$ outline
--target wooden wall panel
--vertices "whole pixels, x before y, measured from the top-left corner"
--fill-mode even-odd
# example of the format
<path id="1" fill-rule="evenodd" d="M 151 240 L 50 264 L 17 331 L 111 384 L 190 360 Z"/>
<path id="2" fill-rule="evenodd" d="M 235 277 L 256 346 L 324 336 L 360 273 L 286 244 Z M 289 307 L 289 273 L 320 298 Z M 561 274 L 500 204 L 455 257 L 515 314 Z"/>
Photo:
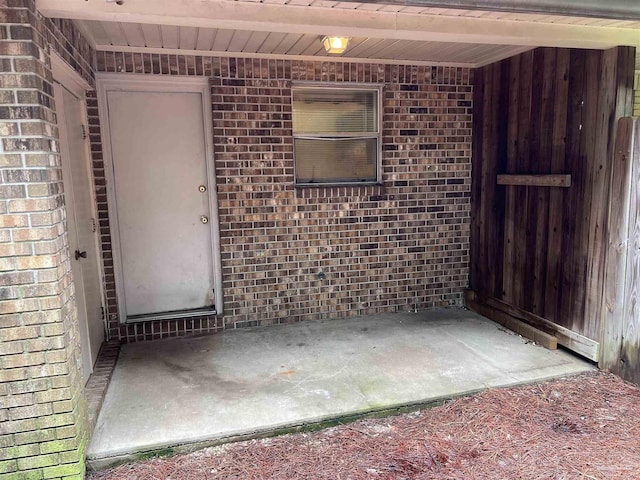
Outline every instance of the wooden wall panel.
<path id="1" fill-rule="evenodd" d="M 609 369 L 626 379 L 640 384 L 640 313 L 638 307 L 640 284 L 640 119 L 624 118 L 619 122 L 614 153 L 614 167 L 611 190 L 620 194 L 612 195 L 609 207 L 608 229 L 609 233 L 606 252 L 604 298 L 605 307 L 603 317 L 604 330 L 601 361 L 601 367 Z"/>
<path id="2" fill-rule="evenodd" d="M 557 60 L 557 50 L 546 51 L 540 49 L 541 61 L 539 65 L 539 75 L 536 81 L 539 82 L 540 95 L 539 100 L 533 102 L 540 104 L 540 113 L 533 126 L 535 134 L 533 144 L 537 146 L 533 158 L 539 158 L 532 170 L 538 174 L 547 174 L 551 172 L 552 154 L 552 135 L 541 135 L 547 126 L 553 127 L 555 77 L 555 72 Z M 536 203 L 539 213 L 534 217 L 536 221 L 534 226 L 535 238 L 534 251 L 541 253 L 535 256 L 533 274 L 533 285 L 532 312 L 539 315 L 544 316 L 545 302 L 545 294 L 547 275 L 547 257 L 546 253 L 548 242 L 550 188 L 538 188 L 533 191 L 537 196 Z"/>
<path id="3" fill-rule="evenodd" d="M 582 132 L 584 87 L 585 83 L 586 51 L 570 51 L 569 78 L 569 93 L 566 106 L 556 106 L 567 109 L 567 117 L 565 163 L 566 173 L 572 173 L 572 189 L 565 193 L 563 204 L 563 214 L 559 303 L 554 307 L 557 309 L 556 320 L 560 325 L 573 329 L 575 323 L 583 317 L 580 299 L 575 298 L 582 292 L 582 280 L 579 272 L 577 256 L 578 241 L 580 233 L 580 224 L 578 220 L 581 212 L 578 199 L 584 195 L 584 170 L 581 166 L 580 147 Z"/>
<path id="4" fill-rule="evenodd" d="M 617 119 L 625 115 L 632 105 L 633 47 L 620 47 L 606 51 L 570 49 L 539 48 L 477 70 L 475 77 L 474 140 L 472 214 L 471 288 L 483 298 L 495 298 L 515 307 L 543 318 L 597 342 L 601 339 L 604 276 L 613 146 Z M 498 174 L 571 174 L 570 188 L 506 185 L 495 185 Z"/>
<path id="5" fill-rule="evenodd" d="M 640 385 L 640 121 L 636 118 L 631 161 L 633 165 L 630 185 L 629 220 L 629 227 L 627 241 L 626 275 L 624 289 L 625 308 L 623 317 L 622 336 L 623 340 L 617 364 L 614 371 L 626 379 Z"/>
<path id="6" fill-rule="evenodd" d="M 555 323 L 556 321 L 561 288 L 562 249 L 564 209 L 563 209 L 565 193 L 563 189 L 554 188 L 549 190 L 549 219 L 547 227 L 547 267 L 544 290 L 541 294 L 544 298 L 544 307 L 542 316 Z M 553 113 L 552 132 L 549 140 L 551 144 L 551 158 L 550 173 L 555 174 L 566 173 L 566 138 L 568 113 L 566 108 L 556 108 L 556 105 L 567 105 L 569 90 L 569 76 L 570 54 L 569 49 L 555 50 L 556 62 L 554 73 L 554 88 L 551 103 L 553 103 Z"/>
<path id="7" fill-rule="evenodd" d="M 503 298 L 509 303 L 516 304 L 515 289 L 510 287 L 514 286 L 515 274 L 515 245 L 516 241 L 515 234 L 516 204 L 515 189 L 504 187 L 505 205 L 504 221 L 500 221 L 500 217 L 496 215 L 489 220 L 499 225 L 502 224 L 504 229 L 504 244 L 503 255 L 490 258 L 495 268 L 503 268 L 503 284 L 500 289 L 477 288 L 481 291 L 488 293 L 494 291 L 498 294 L 498 298 Z M 496 159 L 507 166 L 503 173 L 516 171 L 517 148 L 518 144 L 518 126 L 520 67 L 522 55 L 518 55 L 504 62 L 508 64 L 508 80 L 509 100 L 507 115 L 507 127 L 506 134 L 507 140 L 506 159 Z M 505 130 L 500 135 L 484 140 L 502 144 L 504 142 Z M 478 163 L 492 163 L 494 159 L 489 162 L 475 162 Z M 474 181 L 472 177 L 472 191 L 474 187 Z M 503 288 L 506 284 L 510 288 Z M 489 184 L 486 188 L 490 188 Z M 482 285 L 482 281 L 478 286 Z"/>

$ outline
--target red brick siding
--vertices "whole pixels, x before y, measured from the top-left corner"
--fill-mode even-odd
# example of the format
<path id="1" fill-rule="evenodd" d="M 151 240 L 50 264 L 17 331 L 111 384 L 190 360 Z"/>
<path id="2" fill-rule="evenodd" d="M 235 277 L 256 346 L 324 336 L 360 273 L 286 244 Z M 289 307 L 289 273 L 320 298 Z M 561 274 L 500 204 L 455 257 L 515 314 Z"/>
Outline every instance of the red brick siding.
<path id="1" fill-rule="evenodd" d="M 97 63 L 99 71 L 159 74 L 204 75 L 212 78 L 213 132 L 220 218 L 225 309 L 224 328 L 230 328 L 421 308 L 462 304 L 462 289 L 467 285 L 469 252 L 472 90 L 469 70 L 461 68 L 330 62 L 317 62 L 98 52 Z M 301 80 L 372 83 L 384 85 L 383 148 L 383 185 L 306 188 L 294 186 L 291 129 L 291 82 Z M 186 320 L 119 326 L 115 313 L 115 291 L 108 277 L 111 330 L 127 341 L 217 330 L 223 326 L 212 318 L 196 320 L 195 329 Z M 107 209 L 99 194 L 105 260 L 110 258 Z M 101 156 L 97 126 L 93 124 L 95 158 Z M 320 269 L 327 275 L 323 281 L 316 278 Z M 113 266 L 106 260 L 107 273 Z"/>
<path id="2" fill-rule="evenodd" d="M 52 19 L 40 17 L 44 25 L 43 32 L 51 49 L 55 51 L 90 85 L 95 86 L 95 74 L 94 70 L 95 58 L 95 52 L 89 43 L 71 21 L 67 19 Z"/>
<path id="3" fill-rule="evenodd" d="M 89 432 L 82 381 L 79 335 L 66 231 L 62 179 L 58 149 L 58 134 L 52 88 L 48 39 L 55 25 L 43 19 L 36 11 L 33 0 L 0 1 L 0 342 L 0 475 L 4 478 L 82 478 L 84 471 L 83 454 Z M 60 32 L 55 32 L 59 39 L 64 38 Z"/>

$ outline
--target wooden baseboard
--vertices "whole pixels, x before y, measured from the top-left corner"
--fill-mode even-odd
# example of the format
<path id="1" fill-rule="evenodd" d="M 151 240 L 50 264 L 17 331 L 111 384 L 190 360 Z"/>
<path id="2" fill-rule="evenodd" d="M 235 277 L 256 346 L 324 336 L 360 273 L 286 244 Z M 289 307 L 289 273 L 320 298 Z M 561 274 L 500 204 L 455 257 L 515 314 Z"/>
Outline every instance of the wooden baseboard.
<path id="1" fill-rule="evenodd" d="M 510 321 L 520 322 L 539 332 L 555 338 L 557 343 L 595 362 L 599 361 L 600 344 L 595 341 L 539 316 L 508 304 L 498 299 L 481 297 L 478 293 L 468 289 L 465 293 L 465 299 L 469 308 L 517 332 L 523 336 L 544 345 L 544 343 L 538 341 L 506 324 Z M 523 327 L 516 328 L 522 328 L 524 332 L 528 331 Z"/>
<path id="2" fill-rule="evenodd" d="M 503 312 L 478 301 L 473 295 L 467 295 L 466 300 L 468 307 L 475 312 L 492 320 L 510 330 L 550 350 L 557 349 L 558 342 L 556 337 L 540 330 Z"/>

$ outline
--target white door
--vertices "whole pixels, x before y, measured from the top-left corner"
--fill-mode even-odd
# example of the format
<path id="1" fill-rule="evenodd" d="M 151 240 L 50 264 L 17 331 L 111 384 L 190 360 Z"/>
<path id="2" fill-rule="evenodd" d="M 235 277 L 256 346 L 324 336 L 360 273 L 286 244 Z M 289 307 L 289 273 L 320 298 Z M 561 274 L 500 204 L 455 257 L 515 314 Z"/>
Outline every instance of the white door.
<path id="1" fill-rule="evenodd" d="M 101 345 L 104 340 L 104 326 L 102 316 L 102 303 L 100 277 L 97 249 L 97 232 L 93 197 L 84 129 L 84 101 L 76 97 L 56 82 L 54 91 L 60 138 L 60 149 L 63 173 L 64 194 L 67 214 L 68 236 L 80 331 L 83 366 L 83 376 L 86 382 L 92 371 Z"/>
<path id="2" fill-rule="evenodd" d="M 106 95 L 115 198 L 118 226 L 122 289 L 127 319 L 146 318 L 179 312 L 183 314 L 214 309 L 214 284 L 212 247 L 210 196 L 207 174 L 202 92 L 108 91 Z"/>

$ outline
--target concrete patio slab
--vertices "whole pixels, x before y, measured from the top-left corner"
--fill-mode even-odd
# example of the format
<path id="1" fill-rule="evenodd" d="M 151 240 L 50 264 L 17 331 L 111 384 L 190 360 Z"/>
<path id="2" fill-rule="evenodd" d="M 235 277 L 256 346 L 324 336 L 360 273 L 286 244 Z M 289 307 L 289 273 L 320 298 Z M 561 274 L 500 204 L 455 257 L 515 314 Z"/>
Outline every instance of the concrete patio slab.
<path id="1" fill-rule="evenodd" d="M 491 387 L 502 387 L 580 373 L 593 369 L 592 365 L 562 350 L 550 351 L 530 343 L 475 313 L 460 309 L 444 309 L 421 312 L 370 316 L 338 321 L 323 321 L 232 331 L 205 337 L 164 340 L 123 346 L 87 454 L 89 466 L 98 468 L 149 452 L 182 446 L 215 444 L 232 439 L 259 436 L 285 428 L 413 405 L 424 405 Z"/>

